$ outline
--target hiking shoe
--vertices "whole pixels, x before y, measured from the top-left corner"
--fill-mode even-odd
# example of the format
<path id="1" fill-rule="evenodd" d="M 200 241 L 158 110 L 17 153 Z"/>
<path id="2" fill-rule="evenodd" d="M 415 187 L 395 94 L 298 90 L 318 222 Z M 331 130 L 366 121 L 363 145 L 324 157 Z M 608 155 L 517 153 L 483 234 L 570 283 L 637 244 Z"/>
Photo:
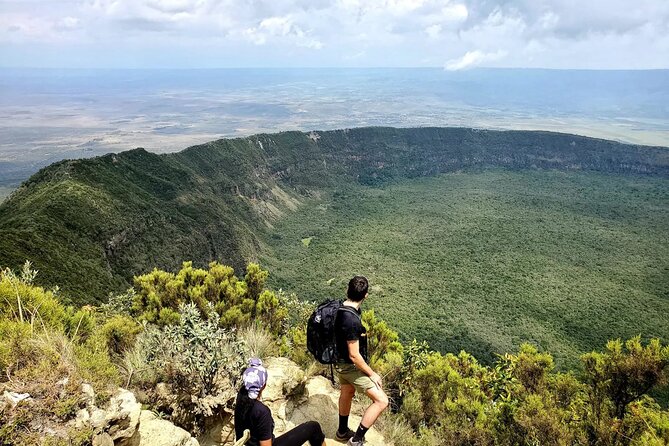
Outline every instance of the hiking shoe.
<path id="1" fill-rule="evenodd" d="M 347 446 L 364 446 L 365 441 L 364 439 L 362 440 L 356 441 L 352 438 L 350 438 L 347 443 Z"/>
<path id="2" fill-rule="evenodd" d="M 336 431 L 335 438 L 337 441 L 344 442 L 352 438 L 355 434 L 355 432 L 350 429 L 347 429 L 347 431 L 343 433 L 340 433 L 339 430 Z"/>

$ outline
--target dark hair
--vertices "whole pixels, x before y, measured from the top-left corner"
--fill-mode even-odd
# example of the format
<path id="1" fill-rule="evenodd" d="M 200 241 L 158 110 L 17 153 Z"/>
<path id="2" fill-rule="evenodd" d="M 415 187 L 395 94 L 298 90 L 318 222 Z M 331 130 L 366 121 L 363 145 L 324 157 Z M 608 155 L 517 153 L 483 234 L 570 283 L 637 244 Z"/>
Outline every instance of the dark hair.
<path id="1" fill-rule="evenodd" d="M 349 282 L 348 286 L 347 295 L 348 299 L 355 302 L 359 302 L 363 300 L 367 294 L 369 285 L 367 279 L 363 276 L 354 276 Z"/>
<path id="2" fill-rule="evenodd" d="M 237 395 L 234 413 L 234 417 L 237 423 L 241 424 L 241 420 L 246 419 L 248 413 L 253 406 L 256 400 L 251 399 L 248 395 L 248 391 L 243 384 L 242 385 Z"/>

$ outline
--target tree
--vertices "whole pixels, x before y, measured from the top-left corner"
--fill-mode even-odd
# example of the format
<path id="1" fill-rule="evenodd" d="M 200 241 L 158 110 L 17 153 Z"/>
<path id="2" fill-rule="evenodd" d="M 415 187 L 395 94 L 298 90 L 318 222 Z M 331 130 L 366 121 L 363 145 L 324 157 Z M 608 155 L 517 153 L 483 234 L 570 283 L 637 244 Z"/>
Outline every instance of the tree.
<path id="1" fill-rule="evenodd" d="M 586 354 L 582 358 L 584 365 L 588 396 L 588 412 L 586 418 L 586 428 L 591 444 L 630 444 L 631 439 L 638 437 L 646 428 L 645 423 L 639 424 L 638 415 L 643 412 L 640 408 L 652 402 L 649 398 L 644 396 L 655 388 L 667 384 L 667 369 L 669 365 L 669 346 L 663 346 L 658 339 L 653 339 L 644 347 L 639 336 L 624 342 L 620 340 L 609 341 L 603 353 L 594 352 Z"/>

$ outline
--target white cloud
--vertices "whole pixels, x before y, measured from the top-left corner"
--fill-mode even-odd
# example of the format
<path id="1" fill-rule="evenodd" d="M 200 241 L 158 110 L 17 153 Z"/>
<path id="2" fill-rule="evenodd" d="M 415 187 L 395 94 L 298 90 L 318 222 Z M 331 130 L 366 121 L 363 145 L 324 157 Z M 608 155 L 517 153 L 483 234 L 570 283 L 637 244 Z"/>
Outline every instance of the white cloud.
<path id="1" fill-rule="evenodd" d="M 425 28 L 425 33 L 432 39 L 437 39 L 440 35 L 442 31 L 442 26 L 439 24 L 434 24 Z"/>
<path id="2" fill-rule="evenodd" d="M 319 41 L 309 36 L 309 33 L 305 31 L 299 26 L 294 23 L 291 17 L 286 16 L 282 17 L 272 17 L 262 20 L 258 26 L 245 29 L 243 35 L 250 41 L 256 45 L 264 45 L 274 39 L 286 38 L 298 46 L 313 49 L 321 49 L 324 45 Z"/>
<path id="3" fill-rule="evenodd" d="M 307 54 L 321 53 L 321 63 L 328 66 L 360 64 L 380 66 L 448 65 L 534 66 L 575 68 L 590 67 L 619 68 L 630 66 L 669 67 L 669 50 L 666 43 L 669 35 L 669 0 L 635 0 L 633 8 L 628 0 L 589 0 L 576 5 L 573 0 L 103 0 L 21 0 L 3 3 L 0 13 L 0 48 L 21 45 L 44 45 L 65 55 L 75 55 L 81 45 L 118 48 L 118 55 L 130 51 L 152 53 L 163 51 L 172 55 L 174 48 L 182 48 L 192 66 L 199 63 L 192 54 L 208 47 L 210 57 L 219 57 L 223 64 L 239 59 L 240 48 L 266 59 L 269 50 L 275 59 L 288 65 L 301 64 Z M 364 53 L 365 57 L 351 58 L 351 54 Z M 202 61 L 208 65 L 213 62 L 210 58 Z"/>
<path id="4" fill-rule="evenodd" d="M 80 20 L 79 19 L 75 17 L 67 16 L 60 20 L 57 25 L 58 28 L 64 30 L 73 30 L 78 28 L 80 24 Z"/>
<path id="5" fill-rule="evenodd" d="M 386 0 L 383 6 L 392 13 L 398 15 L 404 15 L 422 7 L 426 0 Z"/>
<path id="6" fill-rule="evenodd" d="M 441 9 L 441 14 L 444 20 L 449 21 L 462 22 L 468 18 L 469 12 L 465 4 L 460 3 L 452 4 L 449 3 Z"/>
<path id="7" fill-rule="evenodd" d="M 463 56 L 461 58 L 450 60 L 445 64 L 445 69 L 449 71 L 455 71 L 477 67 L 485 63 L 498 60 L 506 56 L 507 52 L 500 50 L 493 53 L 485 53 L 476 49 L 475 51 L 469 51 Z"/>

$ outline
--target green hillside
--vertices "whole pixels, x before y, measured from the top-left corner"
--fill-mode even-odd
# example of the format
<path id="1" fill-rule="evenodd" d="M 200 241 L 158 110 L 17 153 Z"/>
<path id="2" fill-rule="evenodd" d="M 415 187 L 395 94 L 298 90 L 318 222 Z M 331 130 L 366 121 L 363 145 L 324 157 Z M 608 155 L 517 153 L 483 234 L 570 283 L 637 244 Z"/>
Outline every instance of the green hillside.
<path id="1" fill-rule="evenodd" d="M 381 318 L 388 320 L 406 341 L 416 336 L 442 351 L 467 351 L 491 364 L 495 354 L 515 350 L 523 342 L 530 342 L 552 352 L 558 364 L 575 367 L 579 354 L 616 337 L 649 336 L 669 339 L 669 183 L 663 178 L 560 171 L 512 171 L 495 169 L 482 172 L 455 173 L 400 182 L 382 187 L 351 186 L 311 202 L 281 221 L 269 234 L 270 248 L 260 262 L 272 272 L 271 285 L 297 292 L 299 296 L 316 300 L 343 295 L 347 279 L 356 274 L 366 274 L 374 286 L 368 306 L 373 307 Z"/>
<path id="2" fill-rule="evenodd" d="M 61 299 L 78 304 L 103 302 L 109 292 L 128 288 L 133 277 L 155 267 L 175 271 L 185 259 L 200 267 L 215 259 L 241 270 L 247 261 L 262 258 L 270 267 L 274 283 L 309 299 L 331 293 L 321 282 L 355 270 L 379 280 L 382 287 L 376 306 L 404 337 L 429 337 L 434 345 L 447 349 L 465 347 L 483 357 L 500 348 L 518 345 L 528 332 L 537 333 L 535 341 L 546 344 L 561 357 L 601 345 L 603 339 L 648 329 L 644 336 L 668 337 L 657 315 L 667 296 L 667 179 L 669 175 L 669 150 L 548 132 L 496 131 L 456 128 L 363 128 L 313 133 L 290 132 L 217 141 L 168 155 L 155 155 L 142 149 L 85 160 L 63 161 L 39 171 L 0 206 L 0 265 L 17 269 L 28 258 L 39 271 L 40 285 L 61 287 Z M 350 237 L 362 237 L 372 265 L 336 255 Z M 411 291 L 420 305 L 410 319 L 398 312 L 396 303 L 409 299 Z M 584 323 L 593 333 L 579 334 Z M 331 252 L 318 251 L 326 245 Z"/>

